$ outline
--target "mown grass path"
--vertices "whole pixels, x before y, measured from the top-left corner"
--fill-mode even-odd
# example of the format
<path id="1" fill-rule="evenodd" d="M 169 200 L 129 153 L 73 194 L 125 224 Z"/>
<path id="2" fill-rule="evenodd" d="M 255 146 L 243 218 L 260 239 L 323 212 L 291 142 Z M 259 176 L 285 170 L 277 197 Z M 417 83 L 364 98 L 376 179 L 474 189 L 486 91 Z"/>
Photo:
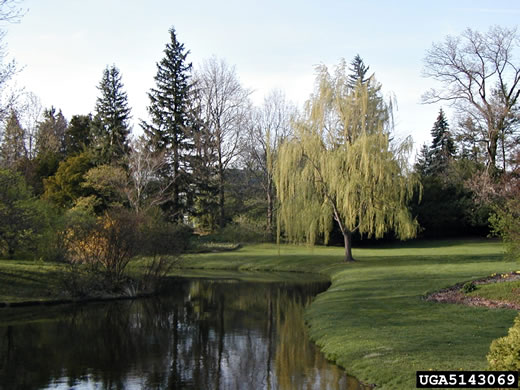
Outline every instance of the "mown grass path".
<path id="1" fill-rule="evenodd" d="M 306 318 L 310 328 L 310 335 L 328 357 L 346 369 L 348 373 L 367 383 L 375 383 L 381 389 L 415 389 L 415 371 L 420 370 L 481 370 L 487 367 L 486 357 L 491 341 L 506 334 L 518 312 L 510 310 L 495 310 L 429 302 L 422 299 L 425 294 L 462 281 L 478 278 L 497 272 L 510 272 L 520 268 L 517 264 L 503 260 L 501 243 L 493 241 L 444 241 L 422 242 L 418 241 L 397 246 L 355 250 L 354 255 L 359 261 L 353 264 L 342 263 L 342 248 L 336 248 L 263 245 L 246 246 L 237 252 L 191 255 L 184 260 L 183 267 L 205 269 L 261 270 L 305 272 L 327 274 L 333 283 L 327 291 L 319 295 L 307 311 Z"/>

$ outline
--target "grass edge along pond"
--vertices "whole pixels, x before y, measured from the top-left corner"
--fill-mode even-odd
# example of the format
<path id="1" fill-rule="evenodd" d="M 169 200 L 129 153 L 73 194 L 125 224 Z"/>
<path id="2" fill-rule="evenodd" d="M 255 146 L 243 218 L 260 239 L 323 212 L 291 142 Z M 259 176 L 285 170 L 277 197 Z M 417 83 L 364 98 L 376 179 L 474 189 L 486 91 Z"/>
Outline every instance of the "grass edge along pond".
<path id="1" fill-rule="evenodd" d="M 306 319 L 311 339 L 317 343 L 328 358 L 346 369 L 347 373 L 366 383 L 376 383 L 379 389 L 415 389 L 415 370 L 481 370 L 487 367 L 486 357 L 492 340 L 506 335 L 518 312 L 512 310 L 479 308 L 429 302 L 422 299 L 426 294 L 461 282 L 480 278 L 491 274 L 518 271 L 520 265 L 504 260 L 501 242 L 484 240 L 453 241 L 414 241 L 385 247 L 354 249 L 354 256 L 360 260 L 356 264 L 343 263 L 343 248 L 262 244 L 246 246 L 236 251 L 185 255 L 180 274 L 203 276 L 225 275 L 225 270 L 244 271 L 282 271 L 297 272 L 287 279 L 298 278 L 301 272 L 324 275 L 332 281 L 330 288 L 316 298 L 306 311 Z M 64 264 L 16 260 L 0 260 L 0 301 L 12 302 L 30 300 L 52 300 L 59 289 L 59 276 Z"/>
<path id="2" fill-rule="evenodd" d="M 378 389 L 415 389 L 415 371 L 420 370 L 483 370 L 487 368 L 486 356 L 492 340 L 506 335 L 518 311 L 428 302 L 423 299 L 426 294 L 462 281 L 475 279 L 497 272 L 514 272 L 520 266 L 504 259 L 501 242 L 484 240 L 453 241 L 416 241 L 392 246 L 354 250 L 354 255 L 359 261 L 353 264 L 342 263 L 342 248 L 283 245 L 279 247 L 267 244 L 247 246 L 235 252 L 189 255 L 183 262 L 184 272 L 190 274 L 190 268 L 208 270 L 249 270 L 307 272 L 327 275 L 332 281 L 330 288 L 315 299 L 305 313 L 311 339 L 317 343 L 328 358 L 346 369 L 347 373 L 366 383 L 375 383 Z"/>

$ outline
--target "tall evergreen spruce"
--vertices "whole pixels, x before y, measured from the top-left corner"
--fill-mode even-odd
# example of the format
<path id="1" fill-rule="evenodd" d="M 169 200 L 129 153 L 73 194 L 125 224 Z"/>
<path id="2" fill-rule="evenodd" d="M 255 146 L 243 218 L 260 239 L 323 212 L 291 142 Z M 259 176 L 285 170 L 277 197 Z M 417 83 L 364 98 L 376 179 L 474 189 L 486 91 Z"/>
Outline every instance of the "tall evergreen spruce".
<path id="1" fill-rule="evenodd" d="M 414 171 L 419 174 L 423 188 L 422 195 L 420 202 L 418 192 L 412 207 L 414 216 L 416 215 L 422 229 L 422 234 L 426 237 L 443 237 L 459 235 L 463 232 L 468 235 L 471 231 L 481 234 L 486 218 L 484 209 L 475 212 L 475 205 L 473 195 L 463 183 L 467 179 L 471 169 L 463 159 L 455 160 L 455 146 L 449 130 L 449 125 L 443 110 L 441 109 L 431 131 L 432 140 L 430 146 L 424 144 L 417 157 Z"/>
<path id="2" fill-rule="evenodd" d="M 94 145 L 100 159 L 100 163 L 115 163 L 121 160 L 124 155 L 128 153 L 129 149 L 129 140 L 130 128 L 128 123 L 131 118 L 127 95 L 123 89 L 124 87 L 119 69 L 114 65 L 104 70 L 101 82 L 98 87 L 101 95 L 97 100 L 95 110 L 95 116 L 93 120 Z"/>
<path id="3" fill-rule="evenodd" d="M 50 109 L 46 109 L 43 116 L 44 118 L 38 125 L 36 137 L 36 151 L 38 156 L 49 154 L 55 154 L 63 157 L 65 149 L 65 134 L 68 124 L 61 110 L 57 111 L 53 106 Z"/>
<path id="4" fill-rule="evenodd" d="M 446 169 L 449 162 L 455 154 L 456 150 L 454 142 L 449 131 L 449 126 L 442 107 L 431 131 L 432 139 L 432 143 L 430 149 L 430 171 L 434 174 L 442 173 Z"/>
<path id="5" fill-rule="evenodd" d="M 415 166 L 415 171 L 423 176 L 428 176 L 437 175 L 445 173 L 450 161 L 455 157 L 456 147 L 454 141 L 450 134 L 448 122 L 442 109 L 440 109 L 439 114 L 431 130 L 432 142 L 430 147 L 424 144 L 417 158 Z"/>
<path id="6" fill-rule="evenodd" d="M 171 40 L 166 46 L 163 59 L 157 65 L 157 73 L 155 77 L 156 88 L 152 88 L 148 94 L 150 101 L 148 111 L 151 119 L 150 123 L 142 121 L 142 125 L 153 152 L 166 154 L 167 163 L 160 173 L 164 181 L 171 183 L 169 193 L 170 200 L 163 204 L 163 208 L 170 220 L 180 222 L 190 206 L 189 195 L 190 176 L 188 167 L 190 150 L 194 147 L 190 131 L 190 81 L 192 64 L 188 63 L 186 59 L 189 53 L 177 39 L 175 29 L 171 27 L 169 31 Z"/>
<path id="7" fill-rule="evenodd" d="M 415 171 L 422 176 L 426 176 L 430 173 L 429 171 L 431 167 L 431 153 L 429 147 L 425 144 L 424 143 L 416 159 L 416 162 L 414 166 Z"/>

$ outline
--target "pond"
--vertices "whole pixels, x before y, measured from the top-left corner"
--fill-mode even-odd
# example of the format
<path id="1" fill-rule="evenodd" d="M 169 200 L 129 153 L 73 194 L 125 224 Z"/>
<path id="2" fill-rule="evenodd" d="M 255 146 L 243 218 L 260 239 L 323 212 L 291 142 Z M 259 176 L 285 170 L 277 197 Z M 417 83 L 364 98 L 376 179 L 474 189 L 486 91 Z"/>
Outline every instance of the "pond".
<path id="1" fill-rule="evenodd" d="M 345 389 L 360 390 L 364 389 L 357 381 L 335 365 L 328 363 L 319 351 L 307 338 L 303 312 L 314 296 L 327 288 L 327 283 L 306 281 L 286 283 L 245 282 L 234 279 L 179 279 L 170 293 L 159 298 L 80 305 L 65 305 L 45 308 L 3 309 L 0 313 L 0 389 L 210 389 Z"/>

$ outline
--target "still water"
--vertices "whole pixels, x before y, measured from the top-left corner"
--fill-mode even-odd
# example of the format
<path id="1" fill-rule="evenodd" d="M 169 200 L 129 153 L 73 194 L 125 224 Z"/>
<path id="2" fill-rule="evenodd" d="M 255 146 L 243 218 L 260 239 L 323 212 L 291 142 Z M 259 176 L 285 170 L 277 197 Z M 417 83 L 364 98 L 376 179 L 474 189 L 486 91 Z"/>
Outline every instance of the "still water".
<path id="1" fill-rule="evenodd" d="M 4 309 L 0 312 L 0 389 L 108 389 L 112 390 L 127 389 L 242 389 L 246 390 L 275 389 L 338 389 L 363 390 L 358 382 L 336 366 L 327 362 L 315 346 L 307 338 L 303 315 L 304 308 L 315 295 L 327 288 L 325 283 L 273 283 L 243 282 L 236 280 L 199 280 L 179 280 L 170 294 L 159 298 L 46 308 Z"/>

